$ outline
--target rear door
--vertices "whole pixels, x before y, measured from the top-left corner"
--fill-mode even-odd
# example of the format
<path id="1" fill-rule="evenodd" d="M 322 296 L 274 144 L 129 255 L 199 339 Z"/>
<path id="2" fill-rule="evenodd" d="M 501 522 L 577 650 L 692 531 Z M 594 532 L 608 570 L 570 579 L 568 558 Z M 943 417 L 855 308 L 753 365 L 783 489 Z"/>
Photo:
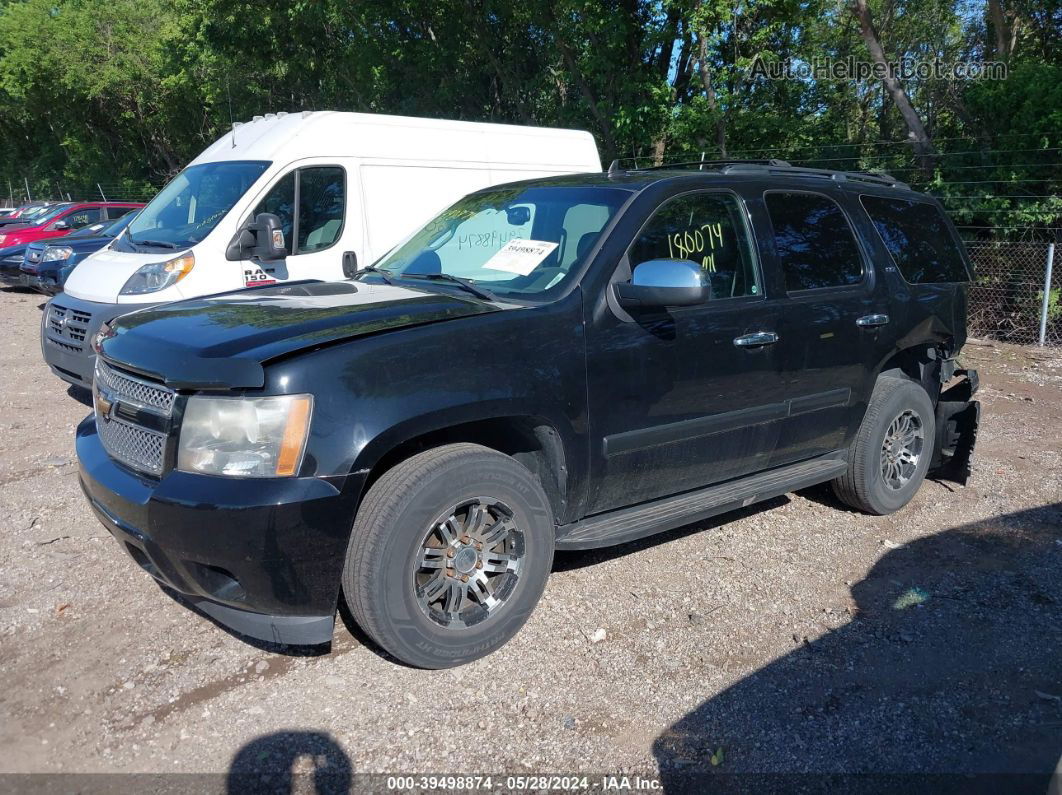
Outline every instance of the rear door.
<path id="1" fill-rule="evenodd" d="M 865 412 L 868 373 L 879 359 L 881 331 L 889 323 L 887 297 L 867 254 L 868 249 L 853 225 L 848 197 L 837 189 L 766 191 L 762 200 L 773 236 L 771 246 L 785 295 L 780 322 L 778 347 L 789 411 L 771 463 L 775 466 L 843 449 Z"/>
<path id="2" fill-rule="evenodd" d="M 780 306 L 765 296 L 759 263 L 743 201 L 729 191 L 700 190 L 676 195 L 662 203 L 637 234 L 613 275 L 613 282 L 629 280 L 632 268 L 654 258 L 688 259 L 699 263 L 713 288 L 713 299 L 699 306 L 626 312 L 612 301 L 588 318 L 587 351 L 592 484 L 587 513 L 596 513 L 702 487 L 766 467 L 785 413 L 784 384 L 772 339 L 780 318 Z M 765 335 L 762 344 L 741 344 L 753 335 Z"/>

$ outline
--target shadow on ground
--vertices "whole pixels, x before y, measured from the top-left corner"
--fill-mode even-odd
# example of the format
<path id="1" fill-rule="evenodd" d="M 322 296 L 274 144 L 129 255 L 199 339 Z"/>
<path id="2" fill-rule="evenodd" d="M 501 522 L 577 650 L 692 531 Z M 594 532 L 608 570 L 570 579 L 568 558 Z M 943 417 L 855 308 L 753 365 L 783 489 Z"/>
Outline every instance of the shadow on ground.
<path id="1" fill-rule="evenodd" d="M 858 608 L 849 624 L 793 651 L 712 698 L 663 732 L 652 746 L 666 792 L 703 791 L 707 788 L 762 789 L 926 790 L 1046 792 L 1062 751 L 1062 502 L 947 530 L 887 553 L 851 591 Z M 937 780 L 924 774 L 945 774 Z"/>
<path id="2" fill-rule="evenodd" d="M 313 731 L 282 731 L 261 736 L 244 745 L 235 755 L 229 769 L 226 788 L 228 793 L 305 793 L 348 793 L 352 791 L 353 775 L 351 760 L 335 740 L 327 734 Z"/>

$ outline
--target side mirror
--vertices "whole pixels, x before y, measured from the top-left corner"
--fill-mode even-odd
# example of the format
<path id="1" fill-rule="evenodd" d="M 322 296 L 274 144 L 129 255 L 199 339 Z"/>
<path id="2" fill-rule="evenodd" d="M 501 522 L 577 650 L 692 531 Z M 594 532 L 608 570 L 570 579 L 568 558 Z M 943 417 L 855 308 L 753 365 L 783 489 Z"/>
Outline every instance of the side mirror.
<path id="1" fill-rule="evenodd" d="M 70 229 L 70 225 L 66 221 L 62 220 L 58 220 L 52 225 L 52 229 L 56 231 L 61 231 Z"/>
<path id="2" fill-rule="evenodd" d="M 345 279 L 351 279 L 358 272 L 358 262 L 356 252 L 352 251 L 345 251 L 342 256 L 342 271 Z"/>
<path id="3" fill-rule="evenodd" d="M 274 261 L 287 257 L 284 235 L 279 217 L 271 213 L 260 213 L 255 219 L 239 229 L 226 250 L 226 259 L 236 261 L 257 257 L 264 261 Z"/>
<path id="4" fill-rule="evenodd" d="M 643 262 L 635 267 L 630 282 L 614 284 L 614 288 L 617 299 L 622 306 L 630 308 L 647 307 L 692 306 L 707 302 L 711 297 L 711 288 L 701 269 L 696 263 L 687 260 L 656 259 Z"/>
<path id="5" fill-rule="evenodd" d="M 507 222 L 511 225 L 518 226 L 522 226 L 528 223 L 531 218 L 531 212 L 529 207 L 525 205 L 518 205 L 506 208 Z"/>

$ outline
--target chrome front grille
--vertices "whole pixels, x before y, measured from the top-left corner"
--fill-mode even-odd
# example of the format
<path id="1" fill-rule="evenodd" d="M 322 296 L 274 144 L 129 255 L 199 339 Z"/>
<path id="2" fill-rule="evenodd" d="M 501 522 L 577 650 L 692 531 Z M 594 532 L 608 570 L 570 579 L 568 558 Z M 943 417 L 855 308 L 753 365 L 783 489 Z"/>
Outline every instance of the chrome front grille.
<path id="1" fill-rule="evenodd" d="M 97 416 L 97 428 L 104 447 L 110 455 L 131 467 L 157 476 L 162 474 L 166 436 L 146 429 L 118 418 L 101 419 Z"/>
<path id="2" fill-rule="evenodd" d="M 48 337 L 52 340 L 57 337 L 74 344 L 79 348 L 85 343 L 92 314 L 87 312 L 62 306 L 53 300 L 48 306 L 47 328 L 54 337 Z"/>
<path id="3" fill-rule="evenodd" d="M 117 372 L 105 363 L 97 359 L 97 367 L 96 376 L 107 389 L 115 393 L 119 399 L 132 402 L 138 405 L 151 407 L 161 410 L 167 417 L 171 413 L 176 394 L 168 388 Z"/>
<path id="4" fill-rule="evenodd" d="M 112 457 L 137 470 L 157 476 L 163 473 L 168 435 L 163 429 L 168 426 L 175 400 L 175 393 L 170 389 L 115 370 L 97 357 L 94 382 L 96 426 L 103 446 Z M 131 418 L 151 420 L 156 427 L 148 427 Z"/>

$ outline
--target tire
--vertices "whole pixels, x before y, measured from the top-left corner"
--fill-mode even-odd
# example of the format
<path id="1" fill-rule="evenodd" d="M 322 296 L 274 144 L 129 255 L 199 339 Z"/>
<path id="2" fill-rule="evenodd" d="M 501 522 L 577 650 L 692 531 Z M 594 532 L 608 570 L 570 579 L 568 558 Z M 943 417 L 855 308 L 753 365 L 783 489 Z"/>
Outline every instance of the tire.
<path id="1" fill-rule="evenodd" d="M 870 514 L 883 515 L 897 511 L 910 501 L 924 480 L 934 451 L 935 439 L 935 412 L 928 395 L 920 384 L 900 377 L 880 376 L 877 382 L 865 416 L 849 451 L 847 472 L 832 482 L 835 494 L 847 505 Z M 893 441 L 886 451 L 886 434 L 911 441 L 906 447 Z M 920 452 L 912 466 L 909 453 L 916 449 Z"/>
<path id="2" fill-rule="evenodd" d="M 345 599 L 357 623 L 381 648 L 408 665 L 430 669 L 454 667 L 490 654 L 511 639 L 525 623 L 540 598 L 552 565 L 554 545 L 553 515 L 547 498 L 534 476 L 511 457 L 481 446 L 462 442 L 422 452 L 388 470 L 368 491 L 355 518 L 342 577 Z M 503 540 L 491 543 L 492 538 L 504 532 Z"/>

